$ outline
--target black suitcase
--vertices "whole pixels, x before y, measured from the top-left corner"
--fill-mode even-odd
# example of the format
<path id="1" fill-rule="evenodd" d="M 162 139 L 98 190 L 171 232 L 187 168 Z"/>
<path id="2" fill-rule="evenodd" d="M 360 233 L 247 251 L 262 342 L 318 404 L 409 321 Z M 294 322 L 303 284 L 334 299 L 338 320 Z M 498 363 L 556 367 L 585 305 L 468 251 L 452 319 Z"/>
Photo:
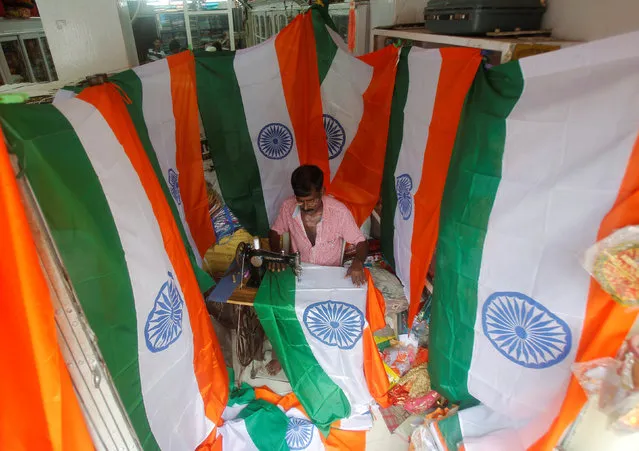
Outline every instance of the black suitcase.
<path id="1" fill-rule="evenodd" d="M 429 0 L 425 9 L 425 26 L 427 30 L 436 33 L 459 35 L 481 35 L 495 31 L 522 31 L 539 30 L 545 8 L 545 0 Z"/>

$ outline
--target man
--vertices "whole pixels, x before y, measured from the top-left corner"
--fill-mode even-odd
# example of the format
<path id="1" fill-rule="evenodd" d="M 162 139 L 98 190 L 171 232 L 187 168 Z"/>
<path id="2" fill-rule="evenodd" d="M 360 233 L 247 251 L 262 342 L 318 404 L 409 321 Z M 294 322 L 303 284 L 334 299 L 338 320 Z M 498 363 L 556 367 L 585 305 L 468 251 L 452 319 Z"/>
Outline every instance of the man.
<path id="1" fill-rule="evenodd" d="M 269 236 L 271 250 L 277 252 L 281 251 L 281 235 L 289 232 L 293 251 L 300 251 L 301 262 L 327 266 L 341 266 L 344 241 L 356 245 L 356 255 L 346 274 L 357 287 L 365 284 L 364 263 L 368 253 L 368 244 L 347 207 L 336 199 L 324 195 L 323 179 L 324 175 L 319 167 L 312 165 L 305 165 L 297 168 L 290 177 L 294 196 L 284 201 L 277 218 L 270 231 Z M 265 367 L 270 375 L 276 375 L 282 368 L 273 350 L 272 359 Z M 286 268 L 282 265 L 271 265 L 270 270 L 280 271 Z"/>
<path id="2" fill-rule="evenodd" d="M 340 266 L 342 262 L 342 255 L 345 241 L 356 245 L 356 255 L 346 274 L 357 287 L 365 284 L 364 262 L 368 253 L 368 244 L 347 207 L 336 199 L 324 195 L 323 179 L 324 175 L 319 166 L 305 165 L 296 169 L 291 176 L 291 180 L 294 196 L 284 201 L 277 218 L 269 234 L 271 249 L 277 252 L 281 250 L 281 235 L 289 232 L 293 251 L 299 251 L 302 262 L 326 266 Z M 273 266 L 273 270 L 282 270 L 282 266 Z"/>
<path id="3" fill-rule="evenodd" d="M 166 57 L 166 53 L 162 49 L 162 42 L 159 38 L 154 40 L 153 44 L 153 48 L 147 51 L 147 58 L 149 62 L 157 61 Z"/>
<path id="4" fill-rule="evenodd" d="M 175 39 L 174 39 L 169 42 L 169 50 L 171 55 L 173 55 L 181 52 L 181 47 L 179 42 Z"/>

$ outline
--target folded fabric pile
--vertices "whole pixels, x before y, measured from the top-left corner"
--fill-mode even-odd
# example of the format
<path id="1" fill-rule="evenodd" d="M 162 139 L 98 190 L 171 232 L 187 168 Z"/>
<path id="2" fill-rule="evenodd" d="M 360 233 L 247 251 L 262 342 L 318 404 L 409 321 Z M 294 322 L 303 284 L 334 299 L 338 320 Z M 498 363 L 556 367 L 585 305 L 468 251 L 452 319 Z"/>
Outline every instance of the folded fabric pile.
<path id="1" fill-rule="evenodd" d="M 222 447 L 225 451 L 232 450 L 257 450 L 261 451 L 300 450 L 318 451 L 329 450 L 364 450 L 366 441 L 365 431 L 348 429 L 373 423 L 370 414 L 350 422 L 337 422 L 329 428 L 320 430 L 311 420 L 294 393 L 283 396 L 277 394 L 265 387 L 255 389 L 244 383 L 240 389 L 232 387 L 227 407 L 222 416 L 224 422 L 219 429 L 222 440 Z"/>

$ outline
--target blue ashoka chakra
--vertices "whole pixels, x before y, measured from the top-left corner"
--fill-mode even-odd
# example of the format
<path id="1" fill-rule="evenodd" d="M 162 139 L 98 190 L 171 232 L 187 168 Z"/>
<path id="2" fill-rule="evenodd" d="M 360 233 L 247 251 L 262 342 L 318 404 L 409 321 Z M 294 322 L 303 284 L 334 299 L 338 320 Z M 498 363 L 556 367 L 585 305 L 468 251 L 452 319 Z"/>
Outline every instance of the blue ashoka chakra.
<path id="1" fill-rule="evenodd" d="M 270 123 L 262 128 L 258 135 L 257 144 L 260 151 L 263 155 L 270 159 L 283 159 L 289 154 L 293 146 L 293 136 L 288 127 L 280 123 Z"/>
<path id="2" fill-rule="evenodd" d="M 302 450 L 307 448 L 310 444 L 312 440 L 314 427 L 313 423 L 305 419 L 294 417 L 290 417 L 286 433 L 286 442 L 290 450 Z"/>
<path id="3" fill-rule="evenodd" d="M 161 287 L 155 300 L 154 305 L 149 314 L 145 326 L 144 333 L 147 347 L 152 352 L 159 352 L 166 349 L 179 338 L 182 333 L 182 324 L 184 303 L 172 274 L 168 273 L 169 278 Z"/>
<path id="4" fill-rule="evenodd" d="M 412 199 L 412 192 L 413 184 L 412 179 L 409 174 L 403 174 L 396 177 L 396 190 L 398 202 L 398 206 L 401 217 L 405 220 L 407 220 L 411 217 L 413 200 Z"/>
<path id="5" fill-rule="evenodd" d="M 329 160 L 335 158 L 341 154 L 344 148 L 346 139 L 345 131 L 341 124 L 332 116 L 324 113 L 323 118 L 323 122 L 327 140 L 329 155 Z"/>
<path id="6" fill-rule="evenodd" d="M 564 360 L 570 351 L 572 343 L 571 331 L 567 324 L 540 303 L 521 293 L 515 292 L 497 292 L 490 295 L 483 306 L 482 317 L 483 331 L 489 340 L 502 355 L 513 362 L 527 368 L 540 369 L 550 367 Z"/>
<path id="7" fill-rule="evenodd" d="M 169 167 L 168 174 L 168 183 L 170 192 L 173 197 L 178 205 L 182 204 L 181 198 L 178 181 L 178 175 L 176 171 Z"/>
<path id="8" fill-rule="evenodd" d="M 353 348 L 360 338 L 365 324 L 364 316 L 360 310 L 354 306 L 343 302 L 333 301 L 323 301 L 308 306 L 304 312 L 303 317 L 303 322 L 311 335 L 326 345 L 331 346 L 335 346 L 341 349 L 349 349 Z"/>

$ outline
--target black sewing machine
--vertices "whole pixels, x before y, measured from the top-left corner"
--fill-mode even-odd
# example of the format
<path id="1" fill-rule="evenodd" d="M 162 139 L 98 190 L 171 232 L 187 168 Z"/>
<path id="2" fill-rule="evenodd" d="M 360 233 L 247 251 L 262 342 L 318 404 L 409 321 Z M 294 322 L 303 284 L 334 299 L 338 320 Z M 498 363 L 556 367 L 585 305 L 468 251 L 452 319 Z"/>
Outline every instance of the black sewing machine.
<path id="1" fill-rule="evenodd" d="M 302 270 L 299 252 L 291 254 L 271 252 L 260 248 L 259 239 L 256 238 L 253 244 L 243 242 L 239 244 L 236 250 L 235 260 L 240 269 L 240 274 L 244 275 L 247 269 L 251 272 L 248 280 L 245 286 L 252 287 L 259 287 L 261 281 L 268 267 L 268 263 L 276 263 L 283 264 L 291 268 L 298 279 L 301 277 Z"/>

